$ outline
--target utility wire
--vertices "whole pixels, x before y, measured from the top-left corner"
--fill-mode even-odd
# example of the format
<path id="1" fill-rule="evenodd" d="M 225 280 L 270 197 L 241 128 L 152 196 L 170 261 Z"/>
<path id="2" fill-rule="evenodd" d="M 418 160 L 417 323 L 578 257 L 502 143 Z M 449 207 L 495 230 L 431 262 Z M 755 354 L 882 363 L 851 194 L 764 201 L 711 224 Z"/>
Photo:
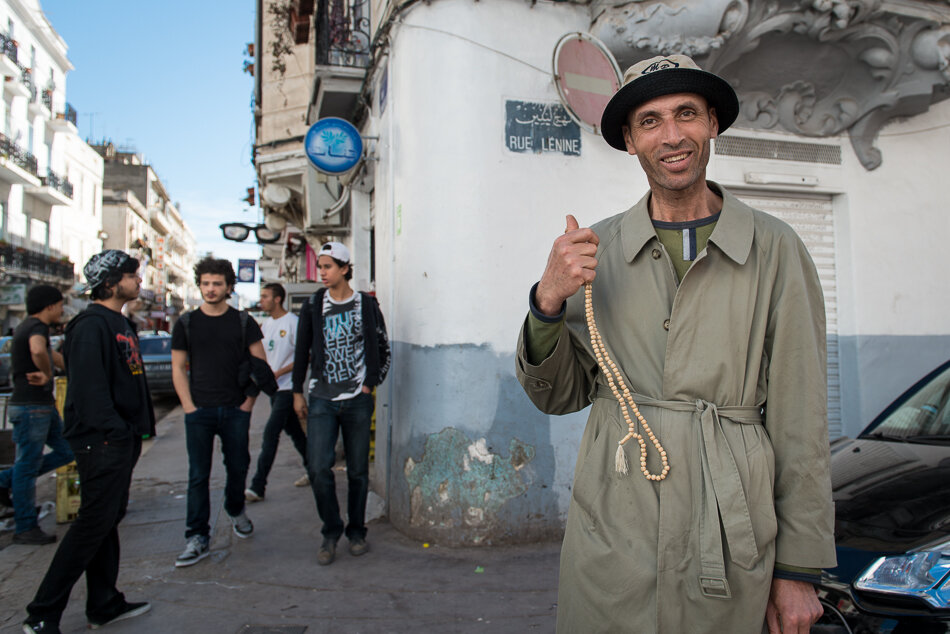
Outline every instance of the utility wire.
<path id="1" fill-rule="evenodd" d="M 538 71 L 546 75 L 551 75 L 551 69 L 543 69 L 503 51 L 494 48 L 456 33 L 435 28 L 402 22 L 402 26 L 439 33 L 462 40 L 484 49 L 488 50 Z"/>

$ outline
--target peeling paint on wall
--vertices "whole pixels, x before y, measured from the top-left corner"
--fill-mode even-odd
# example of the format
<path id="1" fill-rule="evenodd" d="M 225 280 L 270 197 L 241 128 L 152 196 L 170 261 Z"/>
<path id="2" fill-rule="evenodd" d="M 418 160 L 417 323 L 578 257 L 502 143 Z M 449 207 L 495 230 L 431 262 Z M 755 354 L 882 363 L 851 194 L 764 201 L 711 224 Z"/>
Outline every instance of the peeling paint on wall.
<path id="1" fill-rule="evenodd" d="M 499 509 L 512 499 L 525 494 L 530 484 L 521 469 L 535 457 L 535 448 L 515 438 L 510 439 L 507 458 L 493 452 L 484 437 L 473 441 L 457 429 L 446 428 L 426 438 L 423 457 L 418 461 L 411 457 L 406 459 L 404 473 L 410 491 L 410 525 L 418 527 L 425 526 L 443 528 L 463 527 L 476 530 L 471 542 L 477 543 L 490 538 Z"/>

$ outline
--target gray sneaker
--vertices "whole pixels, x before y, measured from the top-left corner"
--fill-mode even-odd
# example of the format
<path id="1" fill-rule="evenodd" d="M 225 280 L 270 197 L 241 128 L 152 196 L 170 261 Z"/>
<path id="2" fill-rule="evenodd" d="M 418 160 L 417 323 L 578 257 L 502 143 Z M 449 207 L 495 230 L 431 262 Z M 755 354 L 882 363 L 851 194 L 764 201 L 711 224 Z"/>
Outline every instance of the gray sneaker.
<path id="1" fill-rule="evenodd" d="M 325 537 L 319 550 L 317 558 L 318 564 L 323 566 L 331 564 L 335 558 L 337 539 Z"/>
<path id="2" fill-rule="evenodd" d="M 234 532 L 238 537 L 244 539 L 252 536 L 254 529 L 253 524 L 244 511 L 242 511 L 238 516 L 229 516 L 230 520 L 231 520 Z"/>
<path id="3" fill-rule="evenodd" d="M 190 566 L 205 558 L 210 554 L 209 539 L 207 536 L 199 535 L 193 535 L 187 542 L 184 550 L 178 557 L 175 562 L 176 567 L 183 567 Z"/>

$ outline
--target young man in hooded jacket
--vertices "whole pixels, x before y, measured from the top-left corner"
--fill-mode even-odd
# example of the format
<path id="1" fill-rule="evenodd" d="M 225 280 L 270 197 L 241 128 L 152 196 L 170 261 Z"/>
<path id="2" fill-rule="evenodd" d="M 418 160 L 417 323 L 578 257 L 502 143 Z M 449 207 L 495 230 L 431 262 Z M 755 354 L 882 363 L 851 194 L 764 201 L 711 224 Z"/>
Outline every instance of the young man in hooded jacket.
<path id="1" fill-rule="evenodd" d="M 154 433 L 155 420 L 135 328 L 120 312 L 125 303 L 138 297 L 141 279 L 137 272 L 139 262 L 120 250 L 106 250 L 92 257 L 83 269 L 94 302 L 67 325 L 64 352 L 68 383 L 64 412 L 65 433 L 76 459 L 81 485 L 81 501 L 78 515 L 63 538 L 32 602 L 27 607 L 28 616 L 23 629 L 28 634 L 59 633 L 59 622 L 74 583 L 85 573 L 87 586 L 86 613 L 91 628 L 143 614 L 151 608 L 148 603 L 130 603 L 116 587 L 120 551 L 118 525 L 126 512 L 133 469 L 141 452 L 141 436 Z"/>

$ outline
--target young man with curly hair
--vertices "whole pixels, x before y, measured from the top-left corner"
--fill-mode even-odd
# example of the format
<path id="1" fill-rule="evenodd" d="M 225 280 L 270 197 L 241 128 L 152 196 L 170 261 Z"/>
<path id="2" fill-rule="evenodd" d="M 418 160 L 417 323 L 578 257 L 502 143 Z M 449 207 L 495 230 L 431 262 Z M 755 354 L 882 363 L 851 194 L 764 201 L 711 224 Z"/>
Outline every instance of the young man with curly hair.
<path id="1" fill-rule="evenodd" d="M 203 299 L 199 308 L 183 315 L 174 326 L 172 336 L 172 366 L 173 382 L 185 414 L 186 444 L 189 462 L 189 479 L 187 496 L 186 547 L 176 561 L 176 567 L 193 565 L 210 554 L 210 496 L 209 485 L 215 436 L 220 437 L 226 478 L 224 506 L 236 536 L 243 539 L 253 535 L 253 525 L 245 513 L 245 483 L 250 460 L 248 441 L 250 418 L 255 399 L 241 379 L 241 367 L 252 356 L 265 360 L 261 330 L 255 321 L 227 304 L 236 280 L 234 271 L 229 261 L 208 256 L 195 266 L 195 278 Z"/>

